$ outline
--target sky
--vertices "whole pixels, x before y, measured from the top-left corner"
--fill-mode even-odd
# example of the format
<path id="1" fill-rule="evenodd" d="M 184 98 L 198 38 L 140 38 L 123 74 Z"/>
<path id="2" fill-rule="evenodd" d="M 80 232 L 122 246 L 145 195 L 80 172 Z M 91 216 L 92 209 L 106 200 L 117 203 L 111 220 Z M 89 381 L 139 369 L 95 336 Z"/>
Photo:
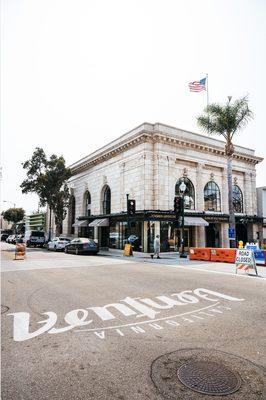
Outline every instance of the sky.
<path id="1" fill-rule="evenodd" d="M 209 76 L 209 101 L 224 103 L 230 94 L 233 100 L 248 94 L 250 107 L 254 113 L 254 118 L 245 129 L 236 135 L 234 143 L 256 150 L 256 155 L 266 158 L 265 107 L 266 79 L 265 26 L 266 4 L 264 0 L 96 0 L 1 0 L 1 129 L 2 209 L 10 208 L 14 204 L 30 213 L 38 209 L 38 198 L 35 194 L 22 195 L 20 185 L 26 175 L 21 163 L 30 158 L 36 147 L 42 147 L 49 157 L 51 154 L 64 155 L 67 166 L 144 122 L 154 123 L 158 122 L 199 133 L 203 133 L 196 124 L 196 117 L 201 114 L 206 104 L 206 92 L 190 93 L 187 83 Z M 257 186 L 265 186 L 266 160 L 257 166 Z"/>

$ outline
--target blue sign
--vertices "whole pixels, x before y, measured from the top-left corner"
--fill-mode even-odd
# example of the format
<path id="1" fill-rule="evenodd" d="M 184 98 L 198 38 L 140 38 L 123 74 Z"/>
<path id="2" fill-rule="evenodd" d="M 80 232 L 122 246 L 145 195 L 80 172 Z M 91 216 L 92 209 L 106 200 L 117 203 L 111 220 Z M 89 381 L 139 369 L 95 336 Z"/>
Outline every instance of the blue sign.
<path id="1" fill-rule="evenodd" d="M 245 249 L 250 250 L 254 250 L 252 251 L 259 250 L 257 245 L 256 244 L 250 245 L 252 244 L 249 244 L 245 246 Z"/>
<path id="2" fill-rule="evenodd" d="M 254 250 L 254 254 L 255 260 L 257 264 L 263 264 L 264 266 L 265 262 L 265 256 L 264 251 L 260 250 Z"/>
<path id="3" fill-rule="evenodd" d="M 229 239 L 235 239 L 235 229 L 233 228 L 229 228 L 228 231 L 228 235 Z"/>

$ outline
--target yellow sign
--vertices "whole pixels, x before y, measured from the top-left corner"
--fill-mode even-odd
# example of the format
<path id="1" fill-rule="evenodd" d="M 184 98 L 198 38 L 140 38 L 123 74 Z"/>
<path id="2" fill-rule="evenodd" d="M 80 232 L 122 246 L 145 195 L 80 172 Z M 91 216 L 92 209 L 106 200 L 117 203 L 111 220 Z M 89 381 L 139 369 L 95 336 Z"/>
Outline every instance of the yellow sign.
<path id="1" fill-rule="evenodd" d="M 133 256 L 133 252 L 132 245 L 130 244 L 125 244 L 124 251 L 124 256 Z"/>

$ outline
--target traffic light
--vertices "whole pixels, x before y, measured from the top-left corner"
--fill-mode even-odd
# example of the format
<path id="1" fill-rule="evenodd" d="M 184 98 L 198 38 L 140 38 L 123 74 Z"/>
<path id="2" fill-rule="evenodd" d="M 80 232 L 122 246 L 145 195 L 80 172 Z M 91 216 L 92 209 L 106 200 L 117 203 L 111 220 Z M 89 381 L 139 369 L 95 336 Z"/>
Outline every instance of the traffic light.
<path id="1" fill-rule="evenodd" d="M 182 212 L 182 198 L 177 196 L 174 199 L 174 211 L 176 215 L 180 215 Z"/>
<path id="2" fill-rule="evenodd" d="M 127 205 L 127 211 L 129 215 L 131 215 L 135 214 L 136 210 L 136 201 L 134 200 L 130 200 L 129 198 Z"/>

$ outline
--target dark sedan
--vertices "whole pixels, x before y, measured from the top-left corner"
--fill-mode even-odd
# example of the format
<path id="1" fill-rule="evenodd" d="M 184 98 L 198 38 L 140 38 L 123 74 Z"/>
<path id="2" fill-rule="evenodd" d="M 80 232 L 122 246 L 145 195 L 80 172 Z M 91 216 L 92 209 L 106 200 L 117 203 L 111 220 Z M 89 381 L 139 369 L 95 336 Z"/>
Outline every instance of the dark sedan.
<path id="1" fill-rule="evenodd" d="M 99 252 L 99 248 L 97 243 L 94 240 L 86 238 L 74 238 L 70 243 L 65 246 L 65 253 L 73 253 L 77 255 L 82 254 L 96 254 Z"/>

